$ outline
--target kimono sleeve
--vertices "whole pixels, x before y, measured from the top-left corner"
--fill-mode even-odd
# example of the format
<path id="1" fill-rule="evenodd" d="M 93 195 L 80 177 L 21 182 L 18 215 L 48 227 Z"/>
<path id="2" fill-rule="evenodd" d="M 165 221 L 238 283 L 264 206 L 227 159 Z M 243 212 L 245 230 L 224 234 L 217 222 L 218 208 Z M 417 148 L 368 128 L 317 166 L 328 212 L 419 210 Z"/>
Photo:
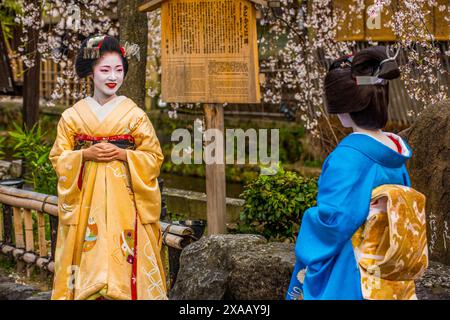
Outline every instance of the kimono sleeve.
<path id="1" fill-rule="evenodd" d="M 143 111 L 136 129 L 132 132 L 136 145 L 136 150 L 127 149 L 127 159 L 136 206 L 142 224 L 155 223 L 159 221 L 161 209 L 161 196 L 157 178 L 160 172 L 160 168 L 164 158 L 159 142 L 154 129 L 147 115 Z"/>
<path id="2" fill-rule="evenodd" d="M 297 260 L 295 264 L 290 283 L 288 290 L 285 297 L 286 300 L 303 300 L 304 296 L 303 295 L 303 284 L 304 276 L 306 272 L 306 265 L 304 265 L 301 261 Z"/>
<path id="3" fill-rule="evenodd" d="M 365 221 L 369 211 L 372 188 L 375 177 L 373 162 L 357 150 L 346 147 L 338 147 L 330 156 L 319 181 L 318 189 L 317 206 L 310 208 L 304 213 L 299 234 L 296 245 L 296 258 L 308 267 L 317 263 L 324 262 L 338 254 L 356 231 Z"/>
<path id="4" fill-rule="evenodd" d="M 73 150 L 74 146 L 74 138 L 75 132 L 69 125 L 65 118 L 61 116 L 57 128 L 57 134 L 56 139 L 49 154 L 49 158 L 58 177 L 58 187 L 57 185 L 58 195 L 59 220 L 62 224 L 69 225 L 76 225 L 78 222 L 78 215 L 81 196 L 81 191 L 77 181 L 82 170 L 82 154 L 81 150 Z"/>

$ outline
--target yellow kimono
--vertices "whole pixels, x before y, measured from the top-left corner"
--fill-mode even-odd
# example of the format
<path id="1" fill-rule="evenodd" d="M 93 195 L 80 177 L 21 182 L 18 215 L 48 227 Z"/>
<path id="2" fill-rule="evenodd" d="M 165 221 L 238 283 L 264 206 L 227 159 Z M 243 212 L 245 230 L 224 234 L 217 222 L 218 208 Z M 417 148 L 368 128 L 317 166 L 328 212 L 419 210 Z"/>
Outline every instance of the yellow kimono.
<path id="1" fill-rule="evenodd" d="M 135 285 L 138 300 L 167 299 L 165 275 L 160 255 L 162 240 L 159 222 L 161 207 L 161 198 L 157 179 L 163 159 L 161 148 L 153 127 L 145 112 L 130 99 L 122 96 L 115 98 L 106 105 L 93 109 L 92 98 L 83 99 L 70 108 L 64 111 L 58 124 L 57 136 L 49 157 L 58 176 L 58 205 L 59 223 L 55 259 L 55 274 L 53 286 L 52 299 L 71 300 L 104 298 L 126 300 L 131 299 L 131 289 L 132 259 L 134 252 L 135 222 L 137 226 L 137 265 Z M 117 135 L 131 135 L 135 140 L 136 150 L 126 149 L 127 162 L 117 161 L 106 163 L 87 161 L 83 163 L 81 150 L 74 150 L 74 138 L 78 133 L 95 137 L 107 137 Z"/>

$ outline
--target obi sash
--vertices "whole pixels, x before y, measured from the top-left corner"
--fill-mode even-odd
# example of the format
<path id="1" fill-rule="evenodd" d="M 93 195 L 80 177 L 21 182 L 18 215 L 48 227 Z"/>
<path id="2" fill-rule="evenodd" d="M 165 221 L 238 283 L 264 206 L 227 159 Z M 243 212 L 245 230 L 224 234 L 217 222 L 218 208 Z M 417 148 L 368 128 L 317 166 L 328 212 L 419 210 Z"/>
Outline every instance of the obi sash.
<path id="1" fill-rule="evenodd" d="M 136 147 L 134 138 L 130 135 L 119 135 L 104 137 L 95 137 L 87 135 L 81 134 L 77 134 L 75 137 L 75 145 L 74 150 L 78 150 L 90 147 L 91 145 L 96 144 L 102 142 L 107 142 L 115 145 L 120 148 L 125 149 L 135 149 Z"/>
<path id="2" fill-rule="evenodd" d="M 75 143 L 74 150 L 78 150 L 87 148 L 94 144 L 103 142 L 107 142 L 115 145 L 120 148 L 125 149 L 130 149 L 134 150 L 136 147 L 134 138 L 130 135 L 119 135 L 104 137 L 95 137 L 83 134 L 77 134 L 74 139 Z M 78 179 L 78 187 L 81 191 L 83 178 L 85 164 L 83 162 Z"/>
<path id="3" fill-rule="evenodd" d="M 414 280 L 422 276 L 428 266 L 428 252 L 426 232 L 425 203 L 425 196 L 412 188 L 398 185 L 382 185 L 373 190 L 369 214 L 367 220 L 356 232 L 351 239 L 361 276 L 361 288 L 364 299 L 374 300 L 403 300 L 416 299 Z"/>

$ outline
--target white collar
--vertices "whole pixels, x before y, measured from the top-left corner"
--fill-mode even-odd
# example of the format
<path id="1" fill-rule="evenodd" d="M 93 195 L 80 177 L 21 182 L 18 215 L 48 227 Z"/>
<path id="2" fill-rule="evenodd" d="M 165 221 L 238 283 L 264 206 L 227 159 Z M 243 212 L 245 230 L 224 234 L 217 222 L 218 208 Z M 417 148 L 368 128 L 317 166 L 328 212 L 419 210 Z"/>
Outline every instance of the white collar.
<path id="1" fill-rule="evenodd" d="M 118 96 L 112 99 L 103 105 L 101 105 L 93 98 L 89 96 L 85 98 L 85 99 L 87 103 L 90 107 L 93 112 L 101 123 L 118 105 L 126 99 L 126 96 Z"/>

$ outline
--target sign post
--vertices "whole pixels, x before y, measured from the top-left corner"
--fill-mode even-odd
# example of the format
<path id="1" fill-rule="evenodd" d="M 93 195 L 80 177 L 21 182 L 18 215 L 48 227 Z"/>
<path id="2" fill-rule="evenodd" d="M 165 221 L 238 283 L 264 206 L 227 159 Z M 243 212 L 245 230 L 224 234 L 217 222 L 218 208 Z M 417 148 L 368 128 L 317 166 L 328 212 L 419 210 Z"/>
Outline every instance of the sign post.
<path id="1" fill-rule="evenodd" d="M 226 191 L 225 168 L 224 157 L 222 157 L 223 161 L 219 163 L 206 164 L 206 182 L 207 206 L 208 234 L 226 234 Z M 215 129 L 221 131 L 223 137 L 224 129 L 224 108 L 219 104 L 204 104 L 204 112 L 206 129 Z"/>
<path id="2" fill-rule="evenodd" d="M 223 104 L 228 103 L 240 104 L 260 103 L 259 70 L 255 4 L 267 5 L 265 0 L 151 0 L 140 5 L 139 11 L 149 11 L 161 6 L 161 56 L 162 70 L 161 99 L 166 102 L 179 103 L 203 103 L 206 129 L 218 129 L 224 138 L 224 115 Z M 226 233 L 225 156 L 221 163 L 206 163 L 206 179 L 208 234 Z M 224 155 L 224 144 L 216 146 L 222 149 L 220 154 Z"/>

